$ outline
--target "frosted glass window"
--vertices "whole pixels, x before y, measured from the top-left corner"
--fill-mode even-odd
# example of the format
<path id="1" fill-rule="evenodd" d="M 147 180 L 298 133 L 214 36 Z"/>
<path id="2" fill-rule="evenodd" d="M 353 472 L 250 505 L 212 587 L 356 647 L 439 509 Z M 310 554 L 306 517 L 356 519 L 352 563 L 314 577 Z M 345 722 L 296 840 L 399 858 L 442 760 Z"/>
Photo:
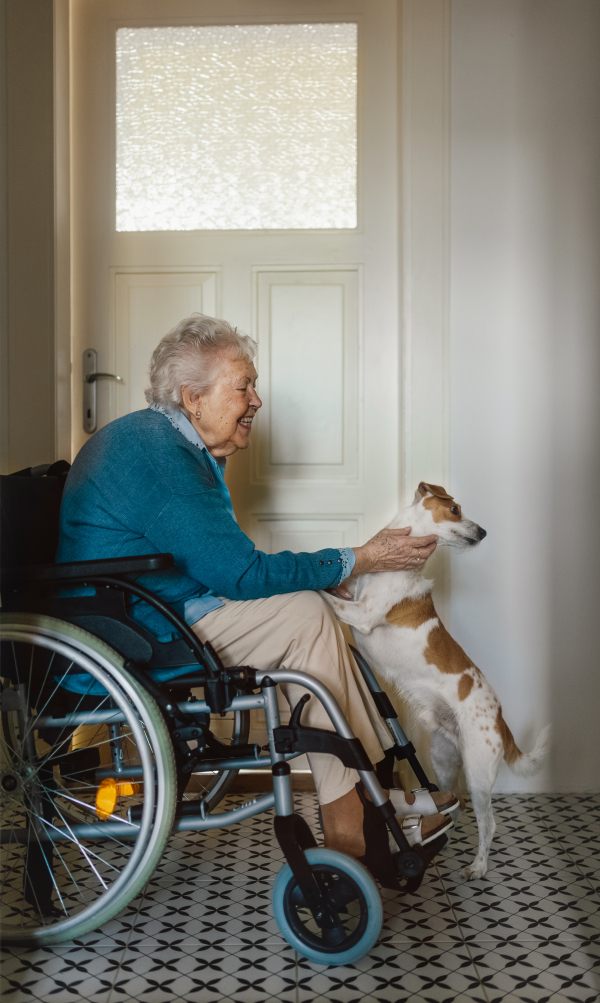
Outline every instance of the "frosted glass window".
<path id="1" fill-rule="evenodd" d="M 324 23 L 185 27 L 121 28 L 117 32 L 117 230 L 144 230 L 348 228 L 356 227 L 356 183 L 357 25 Z"/>

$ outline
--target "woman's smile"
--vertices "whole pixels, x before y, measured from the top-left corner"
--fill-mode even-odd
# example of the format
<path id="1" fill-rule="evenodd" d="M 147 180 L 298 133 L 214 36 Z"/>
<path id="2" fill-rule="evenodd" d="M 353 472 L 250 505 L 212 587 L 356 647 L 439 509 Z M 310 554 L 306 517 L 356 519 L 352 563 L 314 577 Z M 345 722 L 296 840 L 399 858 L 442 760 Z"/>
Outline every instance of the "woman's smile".
<path id="1" fill-rule="evenodd" d="M 257 371 L 249 358 L 236 359 L 223 352 L 218 378 L 208 393 L 193 400 L 190 398 L 186 387 L 182 387 L 182 396 L 190 419 L 212 455 L 216 457 L 228 456 L 240 449 L 245 449 L 249 447 L 253 420 L 262 403 L 256 392 Z"/>

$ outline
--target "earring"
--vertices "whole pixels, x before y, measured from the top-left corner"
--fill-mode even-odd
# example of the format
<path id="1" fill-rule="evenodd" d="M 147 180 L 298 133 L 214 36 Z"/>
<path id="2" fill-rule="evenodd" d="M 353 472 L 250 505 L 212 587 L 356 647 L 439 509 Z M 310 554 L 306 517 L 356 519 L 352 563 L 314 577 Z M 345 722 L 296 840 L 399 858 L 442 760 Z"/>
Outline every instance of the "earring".
<path id="1" fill-rule="evenodd" d="M 196 412 L 196 416 L 198 419 L 201 415 L 201 412 L 199 411 Z"/>

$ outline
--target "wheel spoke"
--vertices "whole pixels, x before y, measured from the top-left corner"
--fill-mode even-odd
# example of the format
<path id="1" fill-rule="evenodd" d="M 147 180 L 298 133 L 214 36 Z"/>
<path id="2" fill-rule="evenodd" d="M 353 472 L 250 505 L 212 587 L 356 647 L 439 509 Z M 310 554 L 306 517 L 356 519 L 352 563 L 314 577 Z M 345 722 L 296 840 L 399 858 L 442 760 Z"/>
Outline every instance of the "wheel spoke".
<path id="1" fill-rule="evenodd" d="M 84 847 L 73 832 L 68 822 L 64 817 L 56 805 L 54 805 L 64 824 L 64 828 L 69 832 L 71 838 L 70 842 L 74 843 L 77 847 L 79 851 L 84 857 L 100 882 L 106 891 L 108 886 L 99 874 L 90 858 L 87 847 Z M 45 821 L 45 825 L 60 833 L 61 829 L 52 823 Z"/>
<path id="2" fill-rule="evenodd" d="M 167 727 L 153 697 L 124 670 L 122 657 L 78 626 L 41 615 L 0 613 L 5 669 L 0 681 L 17 692 L 4 703 L 16 709 L 2 712 L 0 732 L 0 768 L 3 778 L 14 771 L 14 792 L 1 787 L 0 825 L 4 842 L 0 843 L 1 933 L 4 943 L 34 938 L 38 944 L 70 939 L 109 920 L 126 905 L 149 878 L 157 864 L 172 827 L 176 798 L 173 753 Z M 103 777 L 136 786 L 118 787 L 115 807 L 108 801 L 106 823 L 116 834 L 106 833 L 95 804 Z M 119 725 L 109 729 L 105 723 L 88 721 L 94 711 L 111 707 L 118 711 Z M 63 728 L 36 727 L 41 716 L 67 719 Z M 64 692 L 74 677 L 79 681 L 85 673 L 83 693 Z M 128 811 L 141 806 L 142 824 L 130 820 Z M 78 725 L 68 723 L 77 714 Z M 160 815 L 152 806 L 160 804 Z"/>
<path id="3" fill-rule="evenodd" d="M 34 832 L 40 848 L 41 854 L 45 864 L 62 907 L 65 914 L 68 918 L 68 912 L 64 904 L 64 902 L 54 876 L 53 870 L 46 856 L 38 836 L 34 828 Z M 41 912 L 39 908 L 39 902 L 38 905 L 38 911 Z M 30 887 L 34 887 L 31 884 L 30 882 Z M 37 895 L 36 900 L 37 902 Z"/>
<path id="4" fill-rule="evenodd" d="M 66 873 L 67 873 L 68 877 L 74 886 L 83 904 L 85 904 L 85 897 L 79 886 L 79 885 L 75 877 L 72 873 L 66 861 L 63 857 L 57 845 L 53 843 L 54 850 L 57 854 Z"/>
<path id="5" fill-rule="evenodd" d="M 37 717 L 41 717 L 48 704 L 52 697 L 62 685 L 63 681 L 73 665 L 72 661 L 67 671 L 57 684 L 53 692 L 44 705 L 41 711 L 38 712 Z M 79 700 L 74 708 L 70 713 L 74 715 L 77 713 L 85 696 L 90 695 L 87 693 L 79 694 Z M 70 732 L 65 738 L 60 741 L 60 745 L 71 740 L 73 732 Z M 96 710 L 101 709 L 103 704 L 109 699 L 108 695 L 103 697 Z M 32 718 L 32 726 L 35 731 L 36 718 Z M 60 734 L 68 728 L 62 728 Z M 93 677 L 89 685 L 93 685 Z"/>
<path id="6" fill-rule="evenodd" d="M 75 804 L 81 807 L 92 814 L 97 814 L 95 807 L 88 803 L 75 798 L 61 791 L 58 796 Z M 107 818 L 133 827 L 134 828 L 138 828 L 135 824 L 124 818 L 110 813 Z"/>
<path id="7" fill-rule="evenodd" d="M 74 663 L 72 660 L 67 669 L 57 682 L 56 679 L 54 688 L 41 709 L 38 712 L 38 716 L 42 716 L 51 699 L 61 687 L 69 672 Z M 26 740 L 30 733 L 32 728 L 35 729 L 35 719 L 31 715 L 31 719 L 33 723 L 26 728 L 25 733 L 22 737 L 22 743 L 25 744 Z M 49 672 L 49 666 L 46 672 L 46 680 Z M 51 662 L 54 658 L 53 654 Z"/>
<path id="8" fill-rule="evenodd" d="M 35 649 L 32 647 L 31 651 L 29 668 L 28 681 L 26 703 L 27 707 L 31 706 L 30 705 L 30 698 L 31 688 L 33 677 L 33 665 L 34 653 Z"/>

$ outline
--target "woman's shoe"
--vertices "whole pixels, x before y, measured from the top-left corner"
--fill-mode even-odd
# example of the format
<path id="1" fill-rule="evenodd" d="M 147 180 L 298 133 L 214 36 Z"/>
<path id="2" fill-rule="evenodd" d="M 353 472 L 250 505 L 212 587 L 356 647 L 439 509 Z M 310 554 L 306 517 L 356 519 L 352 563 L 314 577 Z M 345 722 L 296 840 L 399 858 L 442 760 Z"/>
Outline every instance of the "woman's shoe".
<path id="1" fill-rule="evenodd" d="M 432 816 L 414 815 L 398 818 L 402 831 L 410 846 L 420 845 L 425 846 L 449 830 L 453 825 L 453 820 L 446 815 L 437 814 Z M 399 848 L 390 832 L 389 837 L 390 849 L 392 853 L 398 852 Z"/>
<path id="2" fill-rule="evenodd" d="M 438 814 L 447 814 L 460 807 L 459 798 L 452 792 L 430 792 L 425 788 L 414 789 L 412 793 L 413 799 L 410 804 L 407 799 L 408 795 L 402 790 L 392 788 L 389 792 L 389 796 L 398 817 L 402 818 L 415 815 L 430 816 Z"/>
<path id="3" fill-rule="evenodd" d="M 399 849 L 387 826 L 381 813 L 365 795 L 359 782 L 355 788 L 363 806 L 363 833 L 366 853 L 358 859 L 384 887 L 394 890 L 403 890 L 394 857 L 399 853 Z M 425 846 L 431 842 L 434 856 L 446 841 L 444 833 L 452 827 L 454 821 L 447 815 L 436 814 L 432 816 L 415 816 L 397 819 L 410 846 Z M 438 838 L 441 845 L 435 846 L 435 842 Z"/>

